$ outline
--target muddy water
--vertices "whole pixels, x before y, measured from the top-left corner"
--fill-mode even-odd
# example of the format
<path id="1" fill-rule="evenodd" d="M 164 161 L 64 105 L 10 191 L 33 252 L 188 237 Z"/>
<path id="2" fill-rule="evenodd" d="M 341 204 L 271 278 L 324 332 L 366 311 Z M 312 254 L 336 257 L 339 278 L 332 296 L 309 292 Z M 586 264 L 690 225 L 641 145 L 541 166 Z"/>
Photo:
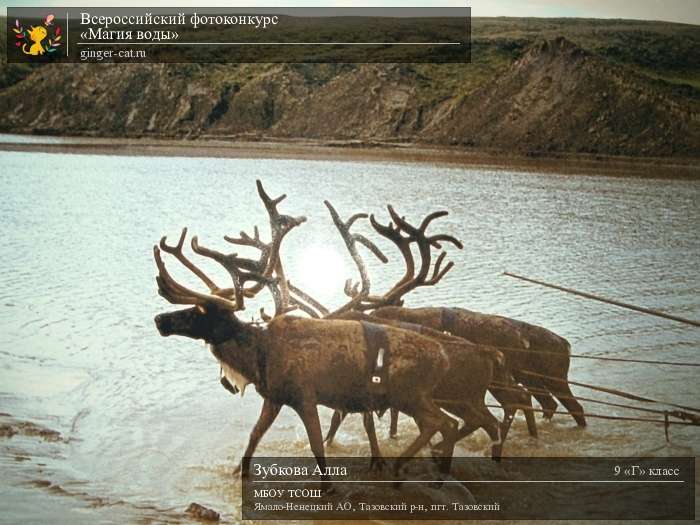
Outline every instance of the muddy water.
<path id="1" fill-rule="evenodd" d="M 236 399 L 218 385 L 218 366 L 199 342 L 158 336 L 151 318 L 170 307 L 156 295 L 151 247 L 164 233 L 174 239 L 185 224 L 211 246 L 225 249 L 221 236 L 266 223 L 264 211 L 254 195 L 255 179 L 262 178 L 271 194 L 288 193 L 282 210 L 309 216 L 309 222 L 287 238 L 284 253 L 287 271 L 301 287 L 312 289 L 324 303 L 340 304 L 344 278 L 355 276 L 321 201 L 329 198 L 343 215 L 365 210 L 383 215 L 388 201 L 413 220 L 434 209 L 448 209 L 451 215 L 437 224 L 466 241 L 464 250 L 449 253 L 456 266 L 440 286 L 413 294 L 411 305 L 456 305 L 515 317 L 546 326 L 569 339 L 576 354 L 699 362 L 700 332 L 691 327 L 595 303 L 509 280 L 499 274 L 508 270 L 696 319 L 700 318 L 700 184 L 686 181 L 581 177 L 437 167 L 416 164 L 102 156 L 4 152 L 0 154 L 0 205 L 2 269 L 0 280 L 0 522 L 43 521 L 56 517 L 66 522 L 182 521 L 182 510 L 193 500 L 220 510 L 228 522 L 238 520 L 239 482 L 231 476 L 262 402 L 252 388 Z M 700 449 L 699 429 L 673 427 L 669 445 L 660 426 L 592 419 L 587 430 L 576 429 L 571 418 L 556 416 L 553 422 L 540 425 L 540 440 L 529 439 L 523 421 L 517 421 L 507 444 L 506 454 L 532 456 L 696 455 Z M 700 405 L 697 368 L 619 363 L 574 359 L 570 377 L 583 382 L 606 385 L 681 404 Z M 296 416 L 286 408 L 258 450 L 265 455 L 309 455 L 304 431 Z M 339 455 L 366 455 L 368 451 L 359 415 L 347 419 L 329 453 Z M 392 262 L 384 267 L 368 259 L 376 289 L 402 275 L 398 254 L 382 244 Z M 385 455 L 396 454 L 414 433 L 413 423 L 402 418 L 399 441 L 386 440 L 386 422 L 379 424 Z M 488 438 L 480 430 L 457 447 L 460 455 L 479 456 L 488 453 Z M 646 416 L 587 403 L 585 408 L 593 413 Z M 218 268 L 202 263 L 222 283 L 226 277 Z M 186 273 L 171 265 L 179 279 L 197 285 Z M 317 268 L 309 250 L 328 261 Z M 601 395 L 574 388 L 576 393 L 605 399 Z M 327 427 L 330 411 L 323 410 L 321 423 Z"/>

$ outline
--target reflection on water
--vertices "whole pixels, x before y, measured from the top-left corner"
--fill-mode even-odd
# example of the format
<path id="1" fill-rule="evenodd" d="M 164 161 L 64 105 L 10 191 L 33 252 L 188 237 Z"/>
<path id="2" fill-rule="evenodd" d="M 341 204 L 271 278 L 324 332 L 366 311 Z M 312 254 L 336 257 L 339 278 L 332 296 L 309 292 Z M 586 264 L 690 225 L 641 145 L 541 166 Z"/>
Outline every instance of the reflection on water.
<path id="1" fill-rule="evenodd" d="M 48 517 L 53 511 L 73 521 L 130 521 L 142 518 L 174 519 L 192 500 L 211 506 L 236 521 L 239 487 L 231 473 L 258 412 L 261 400 L 251 389 L 244 398 L 234 398 L 218 385 L 218 367 L 202 345 L 187 339 L 160 339 L 151 321 L 154 314 L 170 308 L 156 293 L 151 247 L 165 232 L 174 240 L 184 225 L 213 247 L 227 248 L 221 237 L 265 224 L 265 213 L 254 192 L 256 178 L 262 178 L 270 194 L 289 194 L 281 209 L 311 219 L 286 239 L 283 252 L 287 273 L 303 288 L 315 289 L 323 303 L 343 302 L 342 285 L 352 266 L 346 259 L 332 286 L 319 286 L 304 246 L 329 248 L 346 258 L 341 240 L 333 229 L 322 201 L 328 198 L 344 216 L 362 210 L 384 217 L 387 201 L 413 221 L 435 208 L 451 211 L 435 225 L 464 239 L 465 249 L 449 253 L 457 265 L 440 286 L 421 290 L 408 298 L 411 305 L 456 305 L 515 317 L 546 326 L 571 340 L 575 353 L 696 362 L 700 336 L 696 329 L 523 284 L 498 275 L 507 270 L 692 318 L 700 318 L 700 186 L 693 182 L 577 177 L 432 167 L 427 165 L 314 161 L 115 157 L 80 155 L 2 153 L 0 216 L 3 271 L 0 275 L 0 423 L 5 429 L 19 421 L 61 433 L 58 440 L 45 439 L 41 432 L 22 432 L 0 440 L 3 480 L 0 484 L 0 513 L 12 522 L 39 513 L 33 499 L 41 497 Z M 505 451 L 512 455 L 695 455 L 700 447 L 698 429 L 672 428 L 672 443 L 666 446 L 662 429 L 641 424 L 591 420 L 589 429 L 578 430 L 571 419 L 561 416 L 540 428 L 540 440 L 529 439 L 523 422 L 517 422 Z M 570 376 L 578 381 L 611 386 L 683 404 L 700 405 L 700 391 L 694 369 L 573 359 Z M 286 409 L 259 449 L 270 456 L 309 454 L 304 431 L 296 416 Z M 339 455 L 364 455 L 369 453 L 359 416 L 349 417 L 330 452 Z M 377 293 L 404 273 L 397 253 L 378 240 L 391 259 L 385 267 L 367 257 Z M 414 434 L 413 422 L 402 418 L 399 441 L 381 440 L 386 455 L 396 454 Z M 481 430 L 458 446 L 460 455 L 483 455 L 490 445 Z M 201 262 L 221 283 L 227 282 L 220 268 Z M 176 277 L 197 286 L 187 273 L 171 264 Z M 588 411 L 610 414 L 609 408 L 586 404 Z M 325 428 L 330 412 L 323 410 Z"/>

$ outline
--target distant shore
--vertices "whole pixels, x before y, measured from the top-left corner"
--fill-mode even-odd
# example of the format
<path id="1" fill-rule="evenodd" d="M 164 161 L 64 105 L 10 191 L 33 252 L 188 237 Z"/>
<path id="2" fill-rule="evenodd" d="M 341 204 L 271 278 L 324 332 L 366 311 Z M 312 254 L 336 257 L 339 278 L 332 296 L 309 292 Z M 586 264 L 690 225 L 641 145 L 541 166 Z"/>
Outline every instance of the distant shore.
<path id="1" fill-rule="evenodd" d="M 229 141 L 218 139 L 176 140 L 143 138 L 139 139 L 27 136 L 0 137 L 0 151 L 60 153 L 71 154 L 240 158 L 259 158 L 356 161 L 361 162 L 394 162 L 425 163 L 449 166 L 505 170 L 534 171 L 551 173 L 614 176 L 632 176 L 650 178 L 671 178 L 700 179 L 700 159 L 681 158 L 612 157 L 599 155 L 559 154 L 531 156 L 422 144 L 355 141 L 286 140 L 242 141 Z"/>

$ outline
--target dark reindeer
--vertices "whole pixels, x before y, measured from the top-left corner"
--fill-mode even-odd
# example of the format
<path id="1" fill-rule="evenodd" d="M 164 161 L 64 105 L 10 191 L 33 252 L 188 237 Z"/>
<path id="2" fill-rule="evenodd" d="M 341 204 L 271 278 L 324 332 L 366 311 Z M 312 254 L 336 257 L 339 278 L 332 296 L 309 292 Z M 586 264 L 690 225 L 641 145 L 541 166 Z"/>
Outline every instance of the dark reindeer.
<path id="1" fill-rule="evenodd" d="M 319 404 L 346 412 L 369 412 L 394 408 L 412 416 L 419 424 L 420 434 L 401 454 L 395 465 L 395 472 L 439 431 L 443 439 L 440 449 L 442 472 L 448 471 L 456 437 L 456 423 L 441 411 L 432 398 L 435 387 L 449 370 L 449 360 L 441 344 L 433 338 L 393 327 L 383 327 L 388 353 L 391 357 L 388 367 L 386 392 L 379 396 L 370 389 L 364 325 L 356 321 L 306 319 L 284 314 L 288 308 L 308 308 L 291 297 L 291 288 L 285 280 L 287 299 L 279 288 L 281 267 L 279 251 L 283 236 L 305 219 L 279 215 L 275 207 L 284 197 L 269 199 L 258 181 L 258 190 L 274 223 L 272 227 L 273 237 L 269 250 L 262 250 L 259 262 L 240 258 L 235 254 L 224 254 L 204 247 L 193 237 L 191 245 L 195 252 L 218 262 L 231 274 L 234 289 L 219 288 L 182 254 L 185 230 L 177 247 L 168 249 L 210 287 L 209 293 L 197 292 L 177 283 L 167 271 L 158 246 L 154 247 L 154 256 L 158 271 L 158 293 L 170 303 L 191 307 L 155 316 L 155 323 L 162 336 L 179 335 L 205 341 L 228 379 L 241 389 L 252 383 L 264 400 L 260 416 L 252 432 L 242 463 L 243 474 L 247 473 L 253 451 L 284 405 L 292 407 L 299 415 L 306 429 L 312 451 L 321 469 L 325 472 L 324 448 L 317 408 Z M 269 288 L 275 300 L 276 316 L 264 327 L 242 322 L 235 314 L 244 308 L 244 300 L 265 288 Z M 254 238 L 241 236 L 244 242 L 256 242 Z M 354 247 L 356 237 L 345 240 Z M 251 288 L 244 287 L 249 280 L 255 283 Z M 167 246 L 163 237 L 160 247 Z"/>
<path id="2" fill-rule="evenodd" d="M 347 312 L 341 318 L 366 321 L 416 332 L 440 342 L 450 361 L 450 368 L 444 379 L 438 384 L 434 393 L 434 401 L 443 410 L 464 421 L 457 435 L 457 442 L 480 428 L 484 429 L 492 440 L 492 458 L 497 459 L 501 457 L 503 447 L 517 408 L 529 406 L 531 402 L 529 394 L 523 390 L 516 387 L 509 376 L 504 354 L 496 347 L 474 344 L 461 338 L 449 335 L 418 324 L 388 319 L 379 319 L 360 312 Z M 504 408 L 504 419 L 500 424 L 485 405 L 485 396 L 488 389 Z M 325 438 L 326 443 L 331 444 L 346 414 L 336 410 L 333 415 L 331 425 Z M 378 445 L 372 442 L 374 438 L 370 435 L 370 442 L 373 458 L 378 457 Z M 392 408 L 392 425 L 396 425 L 397 410 Z M 372 427 L 365 421 L 365 426 L 369 437 Z M 391 430 L 396 436 L 396 427 Z"/>
<path id="3" fill-rule="evenodd" d="M 458 434 L 460 440 L 481 427 L 488 433 L 492 440 L 492 457 L 499 458 L 502 446 L 514 417 L 517 407 L 531 407 L 530 395 L 513 383 L 505 364 L 503 354 L 496 347 L 476 344 L 412 322 L 405 322 L 367 315 L 360 311 L 366 307 L 384 303 L 392 300 L 391 292 L 381 297 L 369 296 L 368 286 L 362 288 L 364 293 L 352 292 L 346 288 L 346 294 L 354 296 L 353 311 L 339 310 L 328 317 L 347 319 L 363 320 L 414 331 L 440 341 L 450 358 L 450 370 L 445 378 L 438 386 L 434 394 L 436 402 L 442 409 L 465 421 Z M 452 267 L 452 262 L 440 269 L 445 257 L 444 250 L 436 261 L 430 280 L 426 280 L 431 264 L 431 247 L 441 248 L 439 243 L 448 242 L 461 249 L 461 243 L 450 235 L 435 235 L 428 237 L 425 232 L 432 221 L 447 214 L 445 212 L 436 212 L 426 217 L 419 228 L 414 228 L 413 238 L 404 238 L 397 229 L 379 224 L 372 215 L 370 219 L 375 229 L 398 246 L 407 264 L 407 272 L 413 272 L 415 266 L 409 244 L 415 242 L 419 247 L 422 257 L 422 264 L 419 274 L 424 285 L 436 285 Z M 504 419 L 501 427 L 483 401 L 488 388 L 504 408 Z M 335 411 L 325 440 L 330 444 L 345 414 Z M 536 426 L 531 409 L 525 412 L 531 434 L 536 435 Z M 404 277 L 395 285 L 409 291 L 409 285 L 414 282 Z M 397 412 L 392 409 L 392 435 L 396 433 Z M 374 457 L 378 448 L 370 436 L 370 442 Z M 338 223 L 337 213 L 329 206 L 334 222 Z M 361 275 L 367 275 L 361 266 Z"/>
<path id="4" fill-rule="evenodd" d="M 556 410 L 557 404 L 553 397 L 554 395 L 570 413 L 579 426 L 586 426 L 586 420 L 583 414 L 583 408 L 573 396 L 568 383 L 568 373 L 570 361 L 570 345 L 567 340 L 544 328 L 513 319 L 456 308 L 429 308 L 382 307 L 373 312 L 372 317 L 414 323 L 444 331 L 471 341 L 495 346 L 505 354 L 509 370 L 515 380 L 523 385 L 537 400 L 543 408 L 543 416 L 550 420 Z"/>
<path id="5" fill-rule="evenodd" d="M 419 287 L 432 285 L 440 273 L 438 260 L 432 277 L 428 279 L 430 264 L 430 246 L 439 247 L 439 243 L 445 240 L 440 235 L 425 239 L 426 222 L 430 216 L 418 227 L 412 226 L 389 205 L 389 212 L 394 225 L 383 226 L 371 217 L 372 224 L 376 231 L 397 245 L 405 260 L 406 270 L 402 279 L 378 301 L 371 298 L 359 307 L 364 310 L 372 310 L 373 317 L 419 324 L 466 339 L 474 343 L 497 346 L 505 355 L 508 367 L 515 380 L 523 385 L 538 400 L 544 411 L 544 417 L 551 419 L 558 405 L 551 395 L 556 396 L 580 426 L 586 425 L 583 407 L 574 399 L 568 383 L 568 373 L 570 361 L 570 345 L 567 340 L 544 328 L 524 322 L 496 315 L 486 314 L 453 307 L 405 308 L 402 299 L 405 294 Z M 421 267 L 416 275 L 411 243 L 417 244 L 421 258 Z M 530 434 L 534 431 L 534 418 L 531 411 L 525 410 Z M 451 266 L 451 262 L 442 271 L 442 276 Z M 391 427 L 395 430 L 395 419 Z"/>
<path id="6" fill-rule="evenodd" d="M 492 457 L 500 457 L 502 444 L 510 426 L 515 411 L 513 407 L 527 405 L 530 398 L 526 393 L 497 388 L 491 382 L 498 381 L 505 385 L 509 384 L 509 378 L 504 366 L 502 353 L 497 349 L 483 345 L 475 345 L 459 338 L 447 335 L 419 325 L 373 318 L 355 309 L 370 297 L 370 282 L 365 265 L 357 249 L 358 244 L 365 245 L 382 263 L 388 260 L 374 244 L 361 235 L 349 232 L 353 223 L 368 216 L 364 214 L 353 215 L 348 221 L 343 221 L 330 203 L 326 201 L 326 205 L 360 274 L 360 283 L 353 285 L 351 280 L 346 281 L 345 292 L 352 299 L 332 313 L 311 297 L 289 283 L 288 287 L 297 297 L 297 305 L 314 317 L 322 317 L 329 321 L 338 319 L 359 321 L 383 325 L 422 334 L 440 343 L 447 353 L 450 360 L 450 370 L 433 394 L 441 399 L 435 402 L 442 408 L 466 422 L 457 435 L 462 438 L 480 427 L 485 429 L 493 441 Z M 499 428 L 498 422 L 484 405 L 484 398 L 487 387 L 491 387 L 505 407 L 504 424 Z M 363 421 L 369 438 L 372 456 L 370 467 L 383 465 L 375 433 L 371 413 L 363 413 Z M 244 458 L 250 457 L 267 428 L 263 425 L 254 430 Z M 331 435 L 335 432 L 345 412 L 336 411 L 332 420 Z M 453 245 L 462 246 L 454 237 L 440 236 L 441 240 L 449 240 Z M 442 216 L 442 211 L 426 218 L 425 227 L 435 218 Z M 435 283 L 446 273 L 435 269 Z M 444 254 L 439 257 L 440 264 L 444 258 Z"/>

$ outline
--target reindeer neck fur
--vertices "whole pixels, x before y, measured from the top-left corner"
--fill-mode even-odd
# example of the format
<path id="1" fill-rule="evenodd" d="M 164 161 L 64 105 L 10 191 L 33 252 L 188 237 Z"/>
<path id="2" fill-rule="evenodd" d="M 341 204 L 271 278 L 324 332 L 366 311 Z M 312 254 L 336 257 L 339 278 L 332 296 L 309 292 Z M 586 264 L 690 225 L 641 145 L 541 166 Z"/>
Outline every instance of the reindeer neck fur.
<path id="1" fill-rule="evenodd" d="M 263 339 L 265 335 L 264 329 L 244 323 L 231 315 L 231 322 L 217 328 L 205 342 L 208 347 L 221 366 L 222 372 L 232 384 L 236 385 L 243 396 L 247 384 L 254 384 L 258 390 L 265 389 L 265 380 L 266 354 L 264 348 Z"/>

